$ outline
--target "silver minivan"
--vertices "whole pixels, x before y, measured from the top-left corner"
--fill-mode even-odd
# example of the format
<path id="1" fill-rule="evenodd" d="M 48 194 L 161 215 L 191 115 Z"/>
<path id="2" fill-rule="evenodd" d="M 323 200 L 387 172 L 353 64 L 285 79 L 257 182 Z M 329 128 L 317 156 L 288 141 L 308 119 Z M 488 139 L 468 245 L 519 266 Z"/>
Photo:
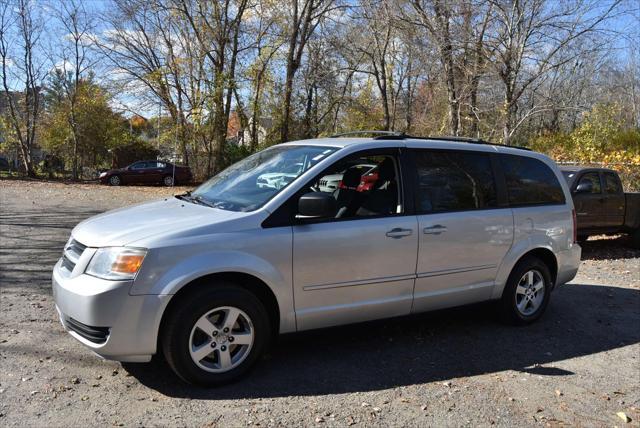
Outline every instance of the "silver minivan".
<path id="1" fill-rule="evenodd" d="M 62 325 L 74 338 L 104 358 L 130 362 L 146 362 L 159 351 L 182 380 L 201 385 L 217 385 L 239 377 L 253 365 L 278 333 L 287 333 L 415 313 L 491 300 L 504 320 L 514 324 L 530 324 L 543 314 L 554 287 L 575 278 L 582 250 L 576 243 L 575 213 L 567 186 L 555 164 L 545 156 L 531 151 L 451 138 L 420 138 L 385 134 L 372 138 L 327 138 L 282 143 L 250 156 L 218 174 L 192 192 L 95 216 L 76 226 L 53 273 L 53 293 Z"/>

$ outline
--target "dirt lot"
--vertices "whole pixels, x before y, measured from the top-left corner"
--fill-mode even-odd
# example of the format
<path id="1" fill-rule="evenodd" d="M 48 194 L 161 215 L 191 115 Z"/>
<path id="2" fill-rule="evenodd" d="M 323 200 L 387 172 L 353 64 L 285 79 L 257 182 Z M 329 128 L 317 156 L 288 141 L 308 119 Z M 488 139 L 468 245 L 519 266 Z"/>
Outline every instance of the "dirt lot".
<path id="1" fill-rule="evenodd" d="M 73 226 L 85 218 L 108 209 L 172 194 L 180 189 L 136 187 L 111 188 L 94 185 L 71 185 L 0 180 L 0 426 L 166 425 L 207 426 L 355 425 L 518 426 L 541 425 L 640 426 L 640 252 L 628 249 L 623 238 L 587 241 L 579 277 L 556 291 L 544 319 L 526 328 L 504 327 L 493 320 L 490 305 L 451 310 L 419 316 L 292 335 L 281 338 L 272 351 L 245 380 L 223 388 L 206 390 L 184 385 L 160 362 L 123 365 L 98 359 L 63 331 L 54 311 L 49 275 Z M 631 419 L 626 423 L 618 412 Z"/>

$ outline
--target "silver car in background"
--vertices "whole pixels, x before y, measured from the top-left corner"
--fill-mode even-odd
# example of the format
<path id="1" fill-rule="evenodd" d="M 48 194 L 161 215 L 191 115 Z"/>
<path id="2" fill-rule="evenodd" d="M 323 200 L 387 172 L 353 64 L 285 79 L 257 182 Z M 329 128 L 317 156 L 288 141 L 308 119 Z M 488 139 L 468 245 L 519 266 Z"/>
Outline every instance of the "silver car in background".
<path id="1" fill-rule="evenodd" d="M 186 382 L 215 386 L 237 378 L 253 365 L 277 334 L 398 316 L 485 301 L 494 301 L 504 321 L 526 325 L 542 316 L 554 288 L 575 278 L 582 250 L 576 243 L 575 213 L 567 186 L 555 164 L 546 156 L 526 150 L 473 141 L 384 135 L 373 138 L 331 138 L 297 141 L 274 146 L 249 157 L 218 174 L 191 193 L 104 213 L 76 225 L 53 272 L 53 293 L 62 324 L 73 337 L 103 358 L 144 363 L 160 350 L 173 370 Z M 320 183 L 338 174 L 345 185 L 330 189 Z M 365 171 L 369 181 L 361 186 Z"/>

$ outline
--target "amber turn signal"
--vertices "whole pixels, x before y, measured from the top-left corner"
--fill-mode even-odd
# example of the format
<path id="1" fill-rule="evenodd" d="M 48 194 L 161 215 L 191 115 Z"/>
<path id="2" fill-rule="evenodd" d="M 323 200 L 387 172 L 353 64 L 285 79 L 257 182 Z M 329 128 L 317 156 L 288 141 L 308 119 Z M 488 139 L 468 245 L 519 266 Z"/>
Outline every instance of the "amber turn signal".
<path id="1" fill-rule="evenodd" d="M 141 266 L 144 259 L 144 255 L 134 254 L 119 254 L 110 269 L 114 272 L 130 274 L 134 274 L 137 273 Z"/>

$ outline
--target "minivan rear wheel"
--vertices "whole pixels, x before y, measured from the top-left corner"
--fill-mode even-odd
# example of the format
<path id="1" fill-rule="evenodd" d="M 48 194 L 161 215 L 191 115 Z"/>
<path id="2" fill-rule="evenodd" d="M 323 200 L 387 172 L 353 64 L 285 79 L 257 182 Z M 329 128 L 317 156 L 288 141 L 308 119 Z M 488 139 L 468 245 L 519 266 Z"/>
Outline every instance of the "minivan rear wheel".
<path id="1" fill-rule="evenodd" d="M 551 275 L 548 266 L 541 260 L 532 256 L 527 256 L 518 262 L 512 271 L 505 287 L 500 304 L 501 317 L 506 323 L 521 325 L 532 323 L 542 316 L 549 302 L 552 285 Z"/>
<path id="2" fill-rule="evenodd" d="M 256 296 L 242 287 L 232 284 L 219 284 L 192 292 L 180 300 L 179 305 L 174 306 L 168 314 L 161 333 L 162 350 L 169 365 L 179 377 L 189 383 L 205 386 L 216 386 L 236 380 L 247 372 L 257 362 L 267 346 L 272 333 L 268 315 L 264 306 Z"/>

